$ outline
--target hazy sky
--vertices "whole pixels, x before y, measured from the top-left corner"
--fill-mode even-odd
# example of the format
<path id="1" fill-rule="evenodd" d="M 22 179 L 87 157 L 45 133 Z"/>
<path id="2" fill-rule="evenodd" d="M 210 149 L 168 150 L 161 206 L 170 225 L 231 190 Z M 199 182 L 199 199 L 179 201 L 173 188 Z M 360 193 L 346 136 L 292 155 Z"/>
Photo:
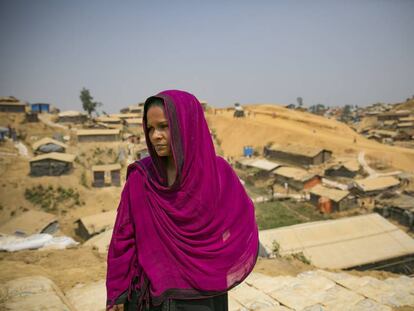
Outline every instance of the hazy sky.
<path id="1" fill-rule="evenodd" d="M 184 89 L 215 106 L 225 106 L 235 103 L 295 103 L 298 96 L 303 97 L 305 105 L 320 103 L 327 105 L 365 105 L 377 102 L 397 102 L 414 95 L 414 0 L 302 1 L 199 1 L 195 0 L 143 1 L 86 1 L 0 0 L 0 96 L 11 95 L 30 102 L 51 102 L 63 110 L 81 109 L 79 94 L 82 87 L 88 88 L 95 99 L 103 103 L 103 110 L 114 113 L 122 107 L 139 102 L 159 91 L 173 88 Z"/>

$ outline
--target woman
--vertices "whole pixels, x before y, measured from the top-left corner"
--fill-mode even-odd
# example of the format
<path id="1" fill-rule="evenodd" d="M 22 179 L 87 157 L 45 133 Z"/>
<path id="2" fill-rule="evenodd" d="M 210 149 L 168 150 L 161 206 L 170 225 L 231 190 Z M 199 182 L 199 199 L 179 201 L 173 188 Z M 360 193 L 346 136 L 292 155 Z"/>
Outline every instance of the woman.
<path id="1" fill-rule="evenodd" d="M 147 99 L 144 108 L 143 126 L 150 156 L 128 166 L 126 183 L 123 190 L 108 254 L 107 287 L 107 309 L 112 310 L 122 310 L 123 303 L 126 310 L 167 310 L 171 309 L 180 310 L 227 310 L 227 291 L 244 280 L 254 267 L 258 251 L 258 232 L 254 214 L 254 207 L 234 171 L 221 157 L 216 156 L 212 140 L 201 105 L 195 97 L 187 92 L 172 90 L 163 92 Z"/>

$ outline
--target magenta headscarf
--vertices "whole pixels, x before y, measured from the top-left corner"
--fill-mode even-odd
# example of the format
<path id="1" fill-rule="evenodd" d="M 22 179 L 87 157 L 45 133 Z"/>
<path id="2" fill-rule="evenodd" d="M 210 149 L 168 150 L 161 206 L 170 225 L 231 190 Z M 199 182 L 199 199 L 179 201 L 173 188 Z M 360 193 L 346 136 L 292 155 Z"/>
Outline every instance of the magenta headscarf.
<path id="1" fill-rule="evenodd" d="M 216 156 L 212 140 L 201 105 L 193 95 L 183 91 L 169 90 L 149 98 L 145 104 L 143 125 L 150 156 L 128 166 L 127 181 L 123 190 L 107 258 L 107 304 L 109 309 L 123 292 L 135 289 L 140 290 L 141 302 L 151 296 L 152 304 L 159 305 L 167 298 L 185 299 L 200 298 L 222 294 L 245 279 L 254 267 L 258 252 L 258 231 L 255 219 L 253 203 L 246 193 L 237 176 L 227 162 L 220 157 Z M 155 98 L 162 99 L 171 134 L 171 147 L 177 170 L 177 180 L 170 188 L 167 184 L 166 169 L 149 140 L 145 117 L 149 102 Z"/>

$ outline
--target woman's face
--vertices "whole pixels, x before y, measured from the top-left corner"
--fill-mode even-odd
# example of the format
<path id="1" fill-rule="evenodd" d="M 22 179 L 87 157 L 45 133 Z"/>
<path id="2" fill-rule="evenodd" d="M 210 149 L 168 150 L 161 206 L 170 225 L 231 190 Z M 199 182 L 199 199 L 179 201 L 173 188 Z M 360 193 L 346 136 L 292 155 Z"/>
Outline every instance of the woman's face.
<path id="1" fill-rule="evenodd" d="M 164 109 L 159 106 L 151 106 L 147 112 L 147 128 L 151 144 L 153 145 L 158 156 L 163 157 L 167 156 L 171 156 L 170 133 L 168 122 L 164 112 Z"/>

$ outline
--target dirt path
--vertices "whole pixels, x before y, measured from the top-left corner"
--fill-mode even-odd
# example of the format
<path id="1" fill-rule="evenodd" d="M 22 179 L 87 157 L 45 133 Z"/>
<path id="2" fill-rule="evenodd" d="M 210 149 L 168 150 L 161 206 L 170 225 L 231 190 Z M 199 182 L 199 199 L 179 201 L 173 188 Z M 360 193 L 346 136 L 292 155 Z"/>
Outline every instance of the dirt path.
<path id="1" fill-rule="evenodd" d="M 58 128 L 66 130 L 68 130 L 68 127 L 61 124 L 56 123 L 49 120 L 47 115 L 42 114 L 38 114 L 38 117 L 41 122 L 51 127 Z"/>
<path id="2" fill-rule="evenodd" d="M 27 158 L 31 157 L 29 155 L 28 148 L 20 141 L 19 141 L 15 143 L 15 146 L 18 151 L 20 155 L 26 158 Z"/>

